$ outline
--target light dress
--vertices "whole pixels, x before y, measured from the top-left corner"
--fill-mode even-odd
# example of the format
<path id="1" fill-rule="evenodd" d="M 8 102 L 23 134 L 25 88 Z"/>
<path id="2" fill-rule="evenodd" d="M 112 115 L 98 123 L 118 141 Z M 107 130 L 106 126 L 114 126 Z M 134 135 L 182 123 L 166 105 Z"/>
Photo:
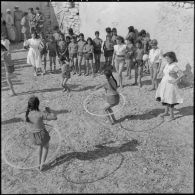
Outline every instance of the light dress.
<path id="1" fill-rule="evenodd" d="M 163 71 L 164 75 L 160 83 L 156 92 L 155 99 L 159 100 L 163 103 L 166 103 L 172 105 L 172 104 L 176 104 L 183 103 L 183 98 L 181 98 L 180 93 L 179 95 L 177 83 L 173 84 L 169 83 L 169 80 L 175 80 L 177 77 L 177 72 L 180 70 L 176 62 L 171 64 L 167 64 L 164 69 Z M 172 72 L 175 72 L 172 76 L 171 75 Z M 175 79 L 174 77 L 175 74 Z"/>
<path id="2" fill-rule="evenodd" d="M 39 52 L 39 47 L 41 40 L 39 39 L 34 39 L 30 38 L 32 39 L 28 39 L 26 43 L 30 47 L 28 52 L 27 59 L 27 64 L 29 64 L 37 68 L 41 68 L 42 64 L 40 50 Z"/>

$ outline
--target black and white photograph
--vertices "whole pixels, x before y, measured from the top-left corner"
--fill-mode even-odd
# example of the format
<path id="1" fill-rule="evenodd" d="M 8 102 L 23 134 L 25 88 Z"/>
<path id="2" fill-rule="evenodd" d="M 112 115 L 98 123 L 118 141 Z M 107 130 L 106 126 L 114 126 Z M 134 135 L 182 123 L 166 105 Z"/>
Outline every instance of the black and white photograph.
<path id="1" fill-rule="evenodd" d="M 104 1 L 53 1 L 1 1 L 1 190 L 2 194 L 112 194 L 117 193 L 138 194 L 142 193 L 169 194 L 194 194 L 194 1 Z"/>

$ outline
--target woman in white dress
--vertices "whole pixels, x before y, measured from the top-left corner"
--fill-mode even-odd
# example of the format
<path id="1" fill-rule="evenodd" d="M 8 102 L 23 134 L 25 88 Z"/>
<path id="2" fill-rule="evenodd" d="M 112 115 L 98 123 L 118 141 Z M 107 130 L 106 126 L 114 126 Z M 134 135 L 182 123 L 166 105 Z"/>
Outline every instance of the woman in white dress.
<path id="1" fill-rule="evenodd" d="M 36 33 L 37 32 L 32 32 L 31 34 L 32 38 L 27 40 L 24 44 L 25 46 L 29 46 L 29 49 L 27 57 L 27 64 L 29 64 L 33 66 L 34 70 L 34 76 L 37 76 L 38 69 L 42 69 L 41 70 L 43 76 L 42 65 L 41 56 L 39 48 L 40 46 L 41 41 L 38 37 Z"/>
<path id="2" fill-rule="evenodd" d="M 177 84 L 180 79 L 184 76 L 183 72 L 180 70 L 177 64 L 177 60 L 176 56 L 174 52 L 168 52 L 164 54 L 163 57 L 165 57 L 167 61 L 167 64 L 162 69 L 159 74 L 161 74 L 163 71 L 163 77 L 157 89 L 155 98 L 157 99 L 155 100 L 162 102 L 162 104 L 166 106 L 165 108 L 165 112 L 160 116 L 163 117 L 167 115 L 168 115 L 168 111 L 170 110 L 170 120 L 168 121 L 171 121 L 175 119 L 173 110 L 174 106 L 180 103 L 183 103 L 183 99 L 181 97 L 178 92 L 178 88 Z"/>
<path id="3" fill-rule="evenodd" d="M 120 36 L 117 36 L 116 41 L 117 41 L 117 45 L 114 45 L 114 52 L 112 62 L 112 67 L 115 63 L 115 68 L 118 74 L 119 84 L 121 89 L 123 88 L 122 81 L 122 72 L 124 68 L 126 55 L 128 51 L 127 48 L 127 46 L 124 41 L 124 38 Z"/>

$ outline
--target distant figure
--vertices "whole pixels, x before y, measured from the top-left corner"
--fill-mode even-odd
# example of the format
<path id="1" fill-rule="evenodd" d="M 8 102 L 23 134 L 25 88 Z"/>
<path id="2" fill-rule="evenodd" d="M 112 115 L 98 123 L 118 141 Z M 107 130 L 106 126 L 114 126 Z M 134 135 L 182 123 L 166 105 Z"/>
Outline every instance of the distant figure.
<path id="1" fill-rule="evenodd" d="M 92 39 L 90 37 L 87 39 L 87 43 L 84 47 L 83 52 L 85 53 L 86 67 L 86 72 L 85 76 L 88 76 L 89 74 L 89 65 L 90 65 L 92 72 L 92 77 L 95 77 L 95 71 L 93 66 L 93 62 L 94 48 Z"/>
<path id="2" fill-rule="evenodd" d="M 100 88 L 104 87 L 104 88 L 106 92 L 105 99 L 107 102 L 107 104 L 104 110 L 108 114 L 108 118 L 110 121 L 112 125 L 114 125 L 116 121 L 112 108 L 117 105 L 118 105 L 120 100 L 120 96 L 118 92 L 117 91 L 117 82 L 112 74 L 112 71 L 110 70 L 105 70 L 104 72 L 104 76 L 105 74 L 107 80 L 106 84 L 101 85 L 96 87 L 95 90 L 99 89 Z"/>
<path id="3" fill-rule="evenodd" d="M 71 42 L 68 47 L 69 54 L 70 64 L 71 68 L 73 68 L 73 75 L 75 75 L 77 70 L 76 69 L 77 57 L 78 47 L 77 38 L 76 36 L 72 36 L 71 41 Z"/>
<path id="4" fill-rule="evenodd" d="M 32 38 L 27 40 L 27 41 L 24 43 L 30 47 L 27 55 L 27 64 L 32 65 L 34 70 L 34 76 L 37 76 L 38 71 L 40 68 L 43 76 L 42 67 L 41 54 L 39 48 L 40 50 L 40 47 L 41 39 L 39 39 L 37 34 L 36 32 L 32 32 L 31 34 Z"/>
<path id="5" fill-rule="evenodd" d="M 11 79 L 13 75 L 14 70 L 13 63 L 11 59 L 11 55 L 3 44 L 1 44 L 1 55 L 2 65 L 3 63 L 5 68 L 6 78 L 7 82 L 12 93 L 11 97 L 12 96 L 15 96 L 16 94 L 14 89 L 13 86 Z"/>
<path id="6" fill-rule="evenodd" d="M 21 27 L 22 29 L 21 22 L 23 16 L 23 12 L 21 10 L 20 11 L 18 6 L 15 6 L 14 9 L 15 9 L 14 12 L 14 24 L 16 28 L 17 35 L 16 37 L 16 41 L 19 42 L 22 40 Z"/>
<path id="7" fill-rule="evenodd" d="M 28 11 L 28 17 L 30 29 L 30 33 L 31 33 L 36 30 L 36 14 L 34 12 L 33 8 L 29 8 Z"/>
<path id="8" fill-rule="evenodd" d="M 125 38 L 126 40 L 130 39 L 134 39 L 133 40 L 135 44 L 136 38 L 135 30 L 133 26 L 129 26 L 128 29 L 129 31 L 126 37 Z"/>
<path id="9" fill-rule="evenodd" d="M 112 60 L 112 66 L 115 62 L 115 68 L 117 72 L 118 76 L 119 84 L 121 89 L 123 88 L 122 79 L 122 73 L 124 69 L 126 55 L 128 51 L 127 49 L 127 45 L 125 44 L 124 39 L 122 36 L 118 36 L 117 39 L 117 45 L 114 46 L 114 52 Z"/>
<path id="10" fill-rule="evenodd" d="M 70 68 L 69 63 L 70 62 L 68 58 L 69 57 L 66 57 L 62 59 L 61 60 L 62 68 L 61 66 L 62 72 L 62 82 L 63 92 L 65 92 L 65 91 L 69 92 L 71 91 L 69 87 L 67 86 L 67 82 L 70 78 L 71 77 L 70 70 L 71 72 Z"/>
<path id="11" fill-rule="evenodd" d="M 49 54 L 50 66 L 50 71 L 52 74 L 52 64 L 54 64 L 54 73 L 56 70 L 56 64 L 57 48 L 57 44 L 54 37 L 51 35 L 49 39 L 49 42 L 47 42 L 47 50 Z"/>
<path id="12" fill-rule="evenodd" d="M 1 33 L 3 33 L 6 37 L 7 38 L 8 38 L 6 24 L 5 19 L 3 15 L 3 13 L 1 13 Z"/>
<path id="13" fill-rule="evenodd" d="M 167 61 L 167 63 L 161 70 L 163 73 L 163 77 L 159 85 L 155 96 L 156 100 L 162 102 L 163 105 L 166 106 L 165 111 L 161 116 L 163 117 L 167 115 L 168 115 L 168 111 L 170 111 L 170 117 L 169 121 L 171 121 L 175 119 L 173 110 L 174 106 L 180 103 L 183 103 L 183 98 L 179 95 L 178 88 L 177 84 L 184 75 L 182 71 L 180 69 L 177 63 L 177 59 L 175 53 L 173 52 L 168 52 L 164 54 L 163 57 L 165 57 Z"/>
<path id="14" fill-rule="evenodd" d="M 114 42 L 112 41 L 112 37 L 108 32 L 108 35 L 106 37 L 106 41 L 104 41 L 103 47 L 105 59 L 105 68 L 109 66 L 111 66 L 113 54 L 114 52 Z"/>
<path id="15" fill-rule="evenodd" d="M 55 40 L 57 44 L 59 40 L 60 42 L 60 37 L 61 33 L 58 26 L 54 26 L 53 31 L 54 31 L 53 36 L 55 39 Z"/>
<path id="16" fill-rule="evenodd" d="M 30 28 L 28 18 L 28 14 L 26 11 L 23 15 L 23 17 L 21 21 L 21 25 L 22 27 L 21 31 L 23 35 L 24 41 L 28 39 L 29 38 Z"/>
<path id="17" fill-rule="evenodd" d="M 127 38 L 127 49 L 126 60 L 127 68 L 127 72 L 126 76 L 130 79 L 131 79 L 131 71 L 133 67 L 134 64 L 135 52 L 136 49 L 134 45 L 134 40 L 133 38 L 129 38 L 128 40 Z"/>
<path id="18" fill-rule="evenodd" d="M 79 72 L 78 76 L 81 76 L 81 68 L 82 60 L 85 60 L 84 55 L 84 51 L 83 53 L 84 47 L 87 43 L 84 39 L 84 34 L 82 33 L 81 32 L 79 36 L 78 47 L 78 74 Z"/>
<path id="19" fill-rule="evenodd" d="M 38 157 L 39 163 L 39 170 L 42 171 L 44 167 L 44 164 L 46 160 L 48 152 L 49 146 L 50 136 L 48 132 L 45 127 L 44 120 L 57 120 L 57 116 L 53 113 L 51 113 L 51 111 L 49 107 L 45 107 L 45 111 L 41 111 L 40 112 L 39 107 L 40 102 L 38 98 L 39 97 L 33 96 L 29 98 L 28 103 L 27 109 L 25 117 L 26 117 L 26 122 L 30 123 L 32 126 L 31 133 L 31 137 L 32 143 L 39 146 L 39 153 Z"/>
<path id="20" fill-rule="evenodd" d="M 102 67 L 100 67 L 101 52 L 102 48 L 102 43 L 103 43 L 102 39 L 99 38 L 99 31 L 96 31 L 95 33 L 95 37 L 97 38 L 93 39 L 94 50 L 95 66 L 95 73 L 98 73 L 99 70 L 101 72 L 102 71 Z"/>
<path id="21" fill-rule="evenodd" d="M 72 28 L 69 28 L 68 31 L 68 35 L 70 38 L 75 37 L 76 37 L 76 41 L 77 39 L 78 38 L 76 34 L 74 33 Z"/>
<path id="22" fill-rule="evenodd" d="M 160 70 L 161 65 L 162 61 L 163 54 L 162 50 L 157 47 L 158 43 L 156 39 L 153 39 L 151 42 L 152 49 L 149 52 L 149 60 L 148 60 L 150 68 L 150 72 L 152 83 L 152 89 L 151 87 L 150 91 L 157 89 L 158 85 L 157 79 L 157 75 Z"/>
<path id="23" fill-rule="evenodd" d="M 40 7 L 36 7 L 36 30 L 38 34 L 43 33 L 44 33 L 44 25 L 45 19 L 39 8 Z"/>
<path id="24" fill-rule="evenodd" d="M 14 22 L 13 18 L 11 14 L 11 10 L 9 9 L 7 9 L 6 12 L 6 16 L 5 18 L 7 31 L 8 33 L 8 39 L 11 41 L 15 41 L 16 39 L 16 31 L 14 26 Z"/>
<path id="25" fill-rule="evenodd" d="M 117 36 L 117 29 L 116 28 L 112 28 L 112 40 L 115 46 L 117 44 L 117 40 L 116 42 Z"/>

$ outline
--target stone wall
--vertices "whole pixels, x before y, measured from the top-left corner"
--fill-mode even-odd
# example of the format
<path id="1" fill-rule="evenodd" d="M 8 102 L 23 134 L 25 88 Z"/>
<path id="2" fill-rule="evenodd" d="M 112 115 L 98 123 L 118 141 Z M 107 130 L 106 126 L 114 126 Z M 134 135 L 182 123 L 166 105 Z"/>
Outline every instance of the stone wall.
<path id="1" fill-rule="evenodd" d="M 79 10 L 79 2 L 52 2 L 50 3 L 56 18 L 56 19 L 61 31 L 66 34 L 67 34 L 68 28 L 73 28 L 73 31 L 77 34 L 79 34 L 80 25 Z"/>

